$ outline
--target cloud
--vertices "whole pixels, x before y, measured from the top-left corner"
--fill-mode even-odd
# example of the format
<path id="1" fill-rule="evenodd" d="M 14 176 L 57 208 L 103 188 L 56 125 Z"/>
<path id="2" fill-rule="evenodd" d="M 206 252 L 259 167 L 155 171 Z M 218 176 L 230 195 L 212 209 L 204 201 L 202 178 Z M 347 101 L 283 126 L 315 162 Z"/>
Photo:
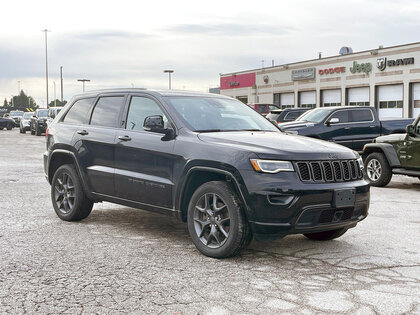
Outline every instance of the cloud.
<path id="1" fill-rule="evenodd" d="M 137 32 L 126 31 L 120 30 L 102 30 L 100 31 L 87 31 L 78 33 L 73 35 L 74 39 L 78 39 L 96 41 L 108 40 L 125 39 L 141 39 L 151 37 L 151 35 Z"/>
<path id="2" fill-rule="evenodd" d="M 267 34 L 281 35 L 286 33 L 290 33 L 297 30 L 295 27 L 279 25 L 257 24 L 222 23 L 220 24 L 178 24 L 161 30 L 165 32 L 181 35 L 206 35 L 229 36 L 245 36 Z"/>

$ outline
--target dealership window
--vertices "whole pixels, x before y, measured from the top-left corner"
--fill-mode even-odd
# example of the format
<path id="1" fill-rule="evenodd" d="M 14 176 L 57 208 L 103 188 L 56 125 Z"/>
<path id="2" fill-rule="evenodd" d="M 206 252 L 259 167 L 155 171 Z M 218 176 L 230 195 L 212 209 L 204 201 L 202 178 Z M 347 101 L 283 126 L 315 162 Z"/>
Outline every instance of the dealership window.
<path id="1" fill-rule="evenodd" d="M 370 105 L 369 96 L 369 87 L 358 87 L 354 88 L 348 88 L 347 91 L 347 101 L 346 105 L 355 106 L 368 106 Z"/>
<path id="2" fill-rule="evenodd" d="M 341 104 L 341 90 L 339 89 L 334 89 L 330 90 L 322 90 L 321 93 L 322 98 L 322 102 L 321 102 L 323 107 L 338 106 L 342 105 Z"/>
<path id="3" fill-rule="evenodd" d="M 299 102 L 298 107 L 303 108 L 315 108 L 316 106 L 316 92 L 314 91 L 305 91 L 303 92 L 299 92 Z"/>
<path id="4" fill-rule="evenodd" d="M 403 87 L 402 83 L 397 85 L 386 85 L 377 87 L 377 106 L 380 118 L 393 117 L 399 118 L 403 116 Z"/>

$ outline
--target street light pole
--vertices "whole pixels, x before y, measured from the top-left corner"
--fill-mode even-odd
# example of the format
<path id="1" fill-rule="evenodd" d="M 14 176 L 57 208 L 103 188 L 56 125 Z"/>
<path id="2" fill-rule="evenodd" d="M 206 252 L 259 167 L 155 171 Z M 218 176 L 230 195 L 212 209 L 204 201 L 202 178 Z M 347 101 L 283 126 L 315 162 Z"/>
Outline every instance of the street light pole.
<path id="1" fill-rule="evenodd" d="M 53 81 L 54 87 L 54 107 L 56 107 L 56 83 L 57 82 Z"/>
<path id="2" fill-rule="evenodd" d="M 169 85 L 169 89 L 171 89 L 171 74 L 175 71 L 173 70 L 165 70 L 162 72 L 167 73 L 168 73 Z"/>
<path id="3" fill-rule="evenodd" d="M 78 79 L 77 81 L 84 83 L 83 84 L 83 92 L 85 92 L 85 82 L 90 82 L 90 80 L 88 79 Z"/>
<path id="4" fill-rule="evenodd" d="M 45 49 L 46 67 L 46 92 L 47 108 L 48 106 L 48 61 L 47 44 L 47 33 L 50 32 L 48 29 L 45 29 L 41 31 L 45 33 Z"/>
<path id="5" fill-rule="evenodd" d="M 63 71 L 63 66 L 60 66 L 60 72 L 61 88 L 61 102 L 63 106 L 63 74 L 62 69 Z"/>

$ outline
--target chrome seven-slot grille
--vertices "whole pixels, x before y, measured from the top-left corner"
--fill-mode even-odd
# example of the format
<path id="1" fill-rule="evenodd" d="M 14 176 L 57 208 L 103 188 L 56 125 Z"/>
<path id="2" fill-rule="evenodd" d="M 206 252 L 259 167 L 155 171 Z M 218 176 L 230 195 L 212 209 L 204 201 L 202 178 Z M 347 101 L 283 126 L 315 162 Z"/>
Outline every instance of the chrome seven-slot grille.
<path id="1" fill-rule="evenodd" d="M 300 179 L 304 182 L 331 182 L 348 181 L 360 179 L 363 177 L 363 173 L 361 169 L 357 160 L 336 160 L 332 161 L 303 161 L 295 162 L 296 168 L 298 172 Z"/>

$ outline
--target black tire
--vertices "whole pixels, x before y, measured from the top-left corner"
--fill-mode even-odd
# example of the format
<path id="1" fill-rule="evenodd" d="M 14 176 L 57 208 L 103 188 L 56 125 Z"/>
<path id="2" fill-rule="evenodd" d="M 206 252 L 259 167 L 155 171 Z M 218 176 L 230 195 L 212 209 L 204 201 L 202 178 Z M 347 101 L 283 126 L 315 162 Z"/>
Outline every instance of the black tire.
<path id="1" fill-rule="evenodd" d="M 78 173 L 72 164 L 66 164 L 59 167 L 54 174 L 51 185 L 51 197 L 54 209 L 59 218 L 65 221 L 77 221 L 88 217 L 92 210 L 93 202 L 85 195 Z M 72 181 L 68 181 L 69 178 Z"/>
<path id="2" fill-rule="evenodd" d="M 391 181 L 392 177 L 392 170 L 386 158 L 382 153 L 378 152 L 374 152 L 369 154 L 364 163 L 367 176 L 372 186 L 380 187 L 384 187 Z M 376 165 L 378 167 L 376 172 L 375 169 Z"/>
<path id="3" fill-rule="evenodd" d="M 23 135 L 24 134 L 26 134 L 26 129 L 24 127 L 22 130 Z"/>
<path id="4" fill-rule="evenodd" d="M 35 132 L 33 128 L 33 124 L 31 122 L 30 127 L 30 131 L 31 135 L 35 135 Z"/>
<path id="5" fill-rule="evenodd" d="M 346 233 L 348 229 L 344 228 L 339 229 L 314 233 L 310 233 L 304 234 L 304 236 L 312 240 L 322 241 L 326 241 L 330 240 L 335 239 L 341 236 L 345 233 Z"/>
<path id="6" fill-rule="evenodd" d="M 6 129 L 9 130 L 11 130 L 13 127 L 14 126 L 8 125 L 7 125 Z"/>
<path id="7" fill-rule="evenodd" d="M 41 131 L 38 125 L 35 127 L 35 134 L 36 136 L 40 136 L 41 135 Z"/>
<path id="8" fill-rule="evenodd" d="M 224 258 L 237 255 L 246 247 L 247 247 L 252 239 L 252 234 L 248 223 L 241 206 L 239 199 L 234 191 L 226 182 L 220 181 L 211 181 L 204 184 L 197 188 L 190 200 L 188 210 L 188 227 L 190 235 L 194 244 L 199 251 L 207 256 L 215 258 Z M 210 209 L 211 214 L 203 210 L 205 207 Z M 214 198 L 216 198 L 216 210 L 214 211 Z M 198 207 L 204 201 L 204 208 Z M 217 201 L 221 206 L 221 208 L 217 208 Z M 202 215 L 204 221 L 200 220 Z M 207 240 L 203 240 L 208 236 Z"/>

